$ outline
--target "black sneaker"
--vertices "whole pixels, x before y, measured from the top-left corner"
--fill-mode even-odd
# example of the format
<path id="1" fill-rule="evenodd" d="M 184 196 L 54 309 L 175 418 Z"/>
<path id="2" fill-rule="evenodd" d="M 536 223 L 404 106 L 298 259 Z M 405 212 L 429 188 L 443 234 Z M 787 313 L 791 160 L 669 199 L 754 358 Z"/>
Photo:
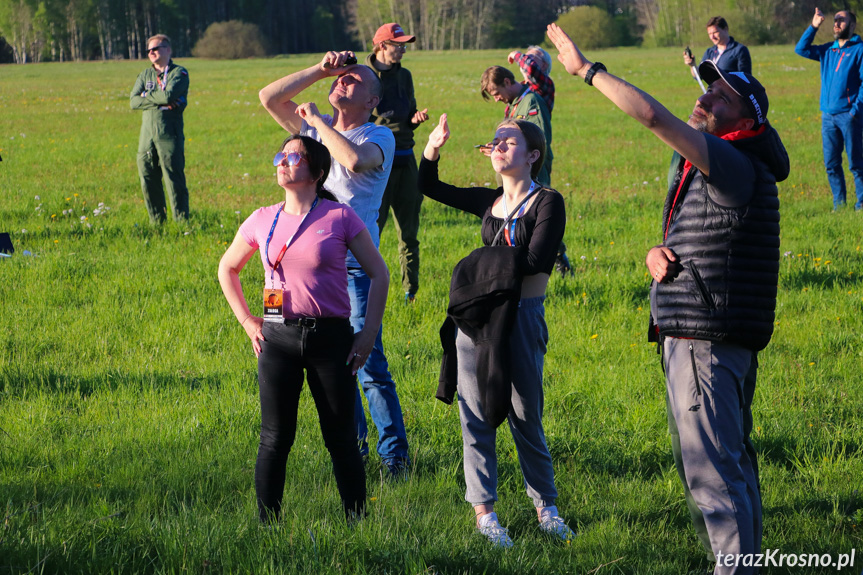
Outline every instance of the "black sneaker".
<path id="1" fill-rule="evenodd" d="M 389 479 L 400 479 L 407 475 L 406 474 L 408 469 L 408 460 L 406 459 L 395 458 L 384 462 L 387 469 L 387 475 Z"/>
<path id="2" fill-rule="evenodd" d="M 568 275 L 573 274 L 570 262 L 565 252 L 565 247 L 561 246 L 561 249 L 558 251 L 555 263 L 555 270 L 564 278 Z"/>

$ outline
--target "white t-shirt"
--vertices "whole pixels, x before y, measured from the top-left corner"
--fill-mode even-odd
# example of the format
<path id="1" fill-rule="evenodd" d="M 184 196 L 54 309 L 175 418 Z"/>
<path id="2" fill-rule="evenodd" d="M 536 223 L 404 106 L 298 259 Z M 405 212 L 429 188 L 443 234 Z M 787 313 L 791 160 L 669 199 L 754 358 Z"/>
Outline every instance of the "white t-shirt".
<path id="1" fill-rule="evenodd" d="M 370 233 L 375 246 L 379 246 L 379 230 L 377 225 L 378 213 L 391 171 L 395 147 L 395 139 L 392 132 L 389 128 L 369 122 L 351 130 L 340 132 L 342 136 L 355 144 L 371 142 L 377 145 L 382 151 L 384 158 L 382 165 L 362 173 L 352 172 L 338 163 L 334 158 L 324 187 L 329 191 L 342 203 L 351 207 L 361 219 Z M 321 142 L 321 137 L 316 130 L 303 121 L 300 133 Z M 349 251 L 346 262 L 348 267 L 361 267 Z M 334 120 L 331 115 L 324 115 L 322 120 L 331 127 Z"/>

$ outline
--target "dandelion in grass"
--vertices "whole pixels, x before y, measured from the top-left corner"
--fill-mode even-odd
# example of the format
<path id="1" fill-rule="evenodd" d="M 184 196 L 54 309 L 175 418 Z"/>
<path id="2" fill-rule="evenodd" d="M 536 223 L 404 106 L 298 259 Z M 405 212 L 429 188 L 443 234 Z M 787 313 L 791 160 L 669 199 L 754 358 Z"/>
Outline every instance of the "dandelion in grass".
<path id="1" fill-rule="evenodd" d="M 594 334 L 589 338 L 592 340 L 594 340 L 598 338 L 598 334 Z"/>

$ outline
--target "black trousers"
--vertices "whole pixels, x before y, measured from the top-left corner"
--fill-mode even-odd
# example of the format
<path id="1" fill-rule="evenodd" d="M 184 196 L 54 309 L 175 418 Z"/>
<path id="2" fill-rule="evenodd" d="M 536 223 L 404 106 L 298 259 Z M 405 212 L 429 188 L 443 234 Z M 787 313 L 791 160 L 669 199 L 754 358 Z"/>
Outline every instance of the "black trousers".
<path id="1" fill-rule="evenodd" d="M 290 324 L 265 322 L 262 331 L 265 338 L 258 361 L 258 374 L 261 408 L 261 434 L 255 470 L 255 484 L 261 521 L 271 521 L 279 518 L 284 488 L 287 457 L 295 440 L 299 398 L 305 375 L 316 406 L 325 445 L 330 455 L 339 492 L 347 516 L 364 513 L 366 495 L 365 472 L 356 437 L 355 413 L 356 381 L 345 362 L 353 341 L 353 330 L 348 319 L 317 319 L 313 328 L 310 320 L 304 320 L 305 326 L 298 325 L 296 320 L 287 320 Z"/>

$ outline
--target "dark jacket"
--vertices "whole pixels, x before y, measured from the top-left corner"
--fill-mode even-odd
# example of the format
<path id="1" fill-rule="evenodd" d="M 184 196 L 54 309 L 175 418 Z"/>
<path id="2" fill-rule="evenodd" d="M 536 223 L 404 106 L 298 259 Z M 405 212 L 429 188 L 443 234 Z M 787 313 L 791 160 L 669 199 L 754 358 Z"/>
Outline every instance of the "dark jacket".
<path id="1" fill-rule="evenodd" d="M 735 41 L 733 37 L 730 37 L 726 49 L 721 55 L 716 63 L 720 70 L 724 72 L 744 72 L 751 75 L 752 71 L 751 57 L 747 47 Z M 718 53 L 718 49 L 715 45 L 708 48 L 705 52 L 702 61 L 713 60 Z"/>
<path id="2" fill-rule="evenodd" d="M 787 178 L 790 166 L 786 151 L 776 131 L 768 124 L 763 132 L 753 137 L 727 142 L 746 155 L 754 168 L 755 180 L 753 195 L 748 203 L 739 207 L 724 207 L 713 201 L 708 192 L 708 182 L 695 167 L 690 170 L 674 209 L 670 212 L 680 175 L 670 189 L 663 216 L 663 227 L 669 229 L 664 244 L 678 256 L 682 271 L 673 282 L 654 284 L 652 293 L 659 335 L 729 342 L 757 351 L 766 347 L 772 335 L 774 325 L 779 263 L 779 204 L 777 182 Z"/>
<path id="3" fill-rule="evenodd" d="M 853 116 L 859 116 L 861 103 L 858 97 L 863 80 L 863 42 L 859 36 L 855 34 L 840 48 L 838 41 L 815 46 L 811 45 L 818 30 L 809 25 L 796 45 L 795 52 L 799 55 L 809 59 L 819 61 L 821 65 L 821 78 L 820 111 L 830 114 L 850 112 Z"/>
<path id="4" fill-rule="evenodd" d="M 366 64 L 379 76 L 382 87 L 382 96 L 370 119 L 374 123 L 388 127 L 392 130 L 396 141 L 396 150 L 411 150 L 414 146 L 413 132 L 419 126 L 410 122 L 417 110 L 411 73 L 399 63 L 394 64 L 390 69 L 382 71 L 374 67 L 375 57 L 373 52 L 366 58 Z"/>
<path id="5" fill-rule="evenodd" d="M 455 343 L 456 327 L 467 335 L 476 346 L 476 373 L 481 403 L 486 420 L 496 427 L 504 421 L 511 408 L 511 356 L 509 348 L 509 335 L 513 327 L 521 295 L 522 275 L 515 272 L 521 248 L 506 246 L 487 246 L 475 250 L 457 264 L 453 272 L 447 317 L 440 331 L 441 342 L 444 349 L 439 384 L 436 397 L 450 405 L 456 393 L 458 368 Z"/>

